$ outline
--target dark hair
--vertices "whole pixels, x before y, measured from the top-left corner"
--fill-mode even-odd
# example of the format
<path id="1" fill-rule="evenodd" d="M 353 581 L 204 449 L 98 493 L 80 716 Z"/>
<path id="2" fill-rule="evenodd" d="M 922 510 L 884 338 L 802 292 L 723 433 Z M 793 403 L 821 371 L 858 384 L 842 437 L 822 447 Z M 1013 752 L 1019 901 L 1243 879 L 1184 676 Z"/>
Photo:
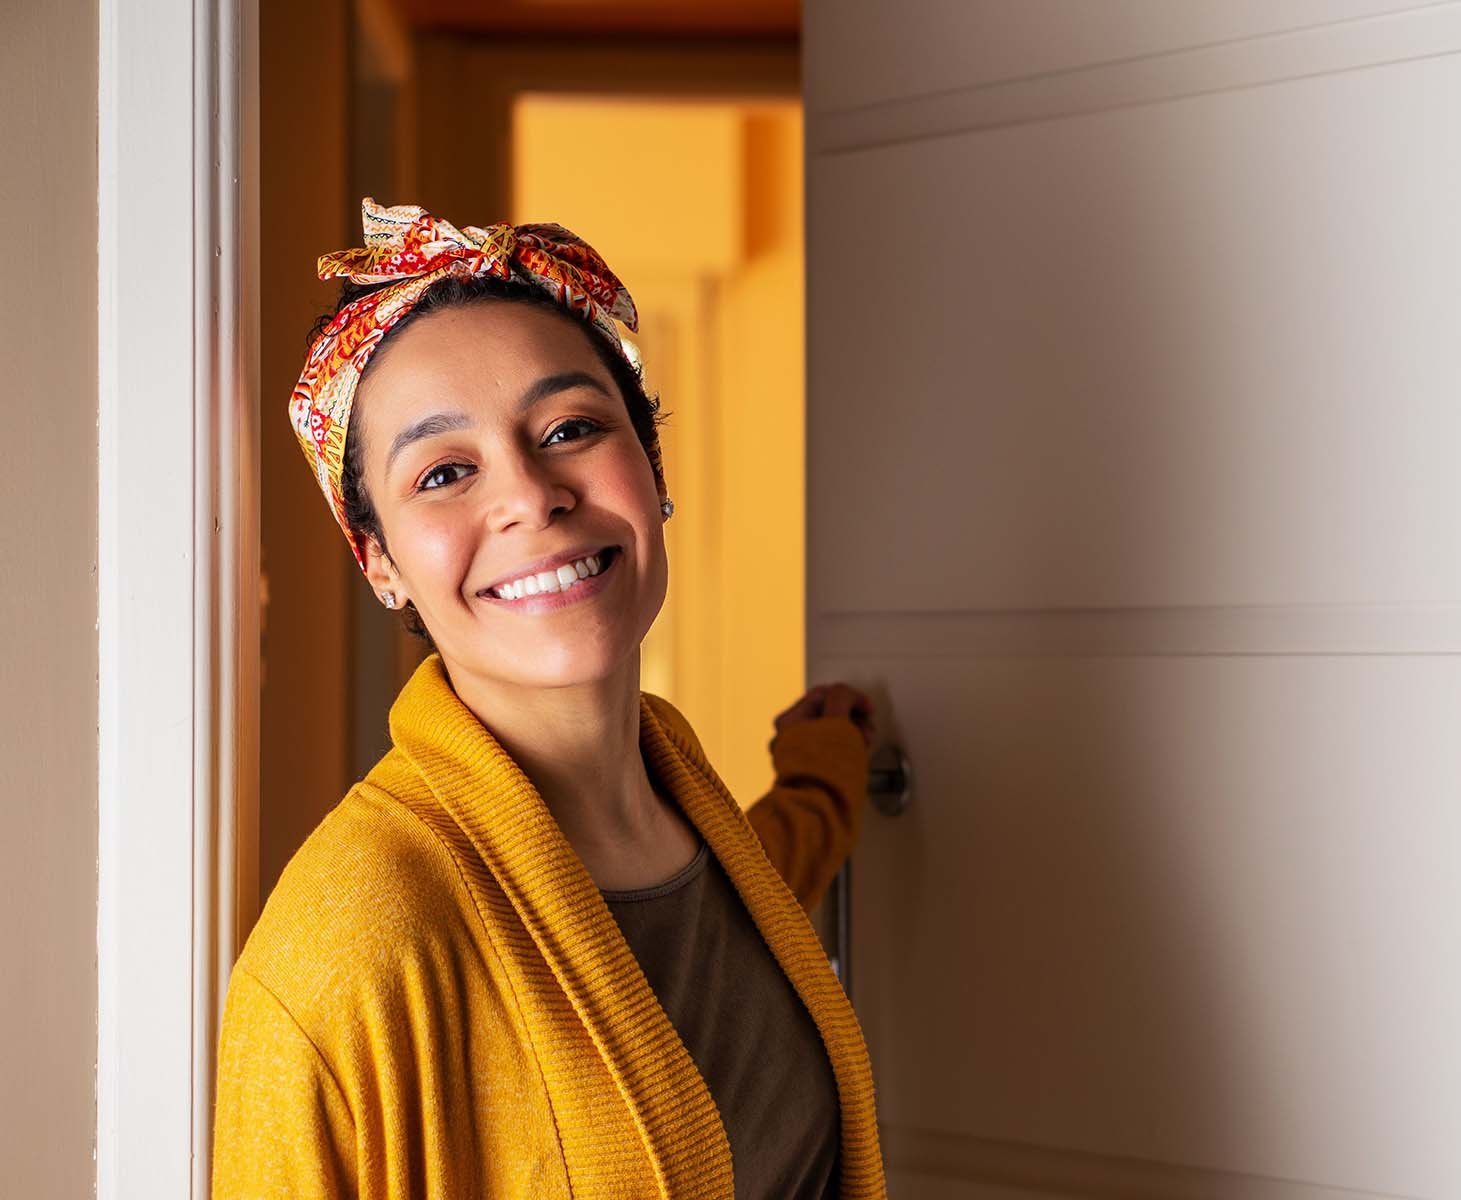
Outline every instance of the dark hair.
<path id="1" fill-rule="evenodd" d="M 659 399 L 646 393 L 641 374 L 584 318 L 565 308 L 556 298 L 534 286 L 490 276 L 447 276 L 427 289 L 414 307 L 389 330 L 369 360 L 373 362 L 391 339 L 414 320 L 434 312 L 495 300 L 530 304 L 558 314 L 581 328 L 622 394 L 630 420 L 651 465 L 657 485 L 663 490 L 663 473 L 657 430 L 668 414 L 661 414 Z M 374 539 L 389 559 L 382 525 L 364 484 L 362 444 L 356 421 L 349 421 L 340 478 L 345 519 L 358 546 L 363 550 L 368 539 Z M 334 317 L 348 304 L 388 284 L 360 285 L 345 280 L 333 312 L 321 316 L 310 333 L 311 346 Z M 402 611 L 406 629 L 431 644 L 432 640 L 413 604 L 408 599 Z"/>

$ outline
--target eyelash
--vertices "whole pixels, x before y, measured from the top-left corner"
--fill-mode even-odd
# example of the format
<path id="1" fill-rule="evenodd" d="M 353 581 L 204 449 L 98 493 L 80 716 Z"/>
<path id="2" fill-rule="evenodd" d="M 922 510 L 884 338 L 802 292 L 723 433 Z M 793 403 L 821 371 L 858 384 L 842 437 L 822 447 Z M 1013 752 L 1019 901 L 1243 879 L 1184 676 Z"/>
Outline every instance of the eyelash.
<path id="1" fill-rule="evenodd" d="M 435 485 L 429 485 L 428 481 L 445 472 L 456 469 L 473 470 L 467 464 L 448 462 L 437 465 L 424 474 L 416 487 L 415 491 L 438 490 L 450 483 L 458 482 L 462 476 L 457 477 Z M 544 446 L 566 443 L 551 441 L 555 436 L 564 429 L 575 426 L 585 427 L 585 431 L 580 437 L 603 431 L 605 427 L 598 422 L 589 418 L 580 417 L 567 419 L 553 429 L 543 443 Z M 580 440 L 578 437 L 568 441 Z"/>

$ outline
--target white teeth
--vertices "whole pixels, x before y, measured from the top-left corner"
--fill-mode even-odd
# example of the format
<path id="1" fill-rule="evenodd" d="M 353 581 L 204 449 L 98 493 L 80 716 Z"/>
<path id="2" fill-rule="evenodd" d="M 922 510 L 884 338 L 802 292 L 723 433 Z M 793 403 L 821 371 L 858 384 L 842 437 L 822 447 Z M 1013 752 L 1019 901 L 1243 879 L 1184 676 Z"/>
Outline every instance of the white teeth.
<path id="1" fill-rule="evenodd" d="M 499 599 L 514 600 L 537 594 L 569 590 L 581 580 L 599 574 L 604 568 L 598 555 L 590 555 L 571 564 L 564 564 L 552 571 L 539 572 L 498 586 L 492 591 Z"/>

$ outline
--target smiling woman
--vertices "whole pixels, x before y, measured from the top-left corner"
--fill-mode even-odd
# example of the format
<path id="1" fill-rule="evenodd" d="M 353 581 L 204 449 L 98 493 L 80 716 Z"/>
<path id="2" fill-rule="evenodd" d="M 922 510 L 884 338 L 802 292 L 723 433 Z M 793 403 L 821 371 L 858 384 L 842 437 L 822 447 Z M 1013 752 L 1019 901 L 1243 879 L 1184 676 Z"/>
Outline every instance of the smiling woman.
<path id="1" fill-rule="evenodd" d="M 366 573 L 376 590 L 414 608 L 446 664 L 455 689 L 473 711 L 494 714 L 493 728 L 509 738 L 526 719 L 540 729 L 535 695 L 554 687 L 553 712 L 573 695 L 576 720 L 598 725 L 610 712 L 622 718 L 637 695 L 637 650 L 664 601 L 667 577 L 661 505 L 665 497 L 612 374 L 583 328 L 559 309 L 484 300 L 419 319 L 398 335 L 364 381 L 353 431 L 360 439 L 364 492 L 374 499 L 380 539 L 366 539 Z M 614 570 L 592 577 L 618 589 L 612 602 L 587 603 L 603 590 L 559 593 L 556 569 L 599 554 Z M 522 578 L 525 600 L 510 603 L 488 593 L 498 583 Z"/>
<path id="2" fill-rule="evenodd" d="M 392 749 L 325 820 L 288 865 L 231 977 L 220 1054 L 214 1173 L 215 1196 L 748 1197 L 883 1196 L 870 1068 L 857 1021 L 807 918 L 856 840 L 865 793 L 870 704 L 845 685 L 814 689 L 775 719 L 775 787 L 744 813 L 712 769 L 688 723 L 668 702 L 640 690 L 640 645 L 664 603 L 668 579 L 663 524 L 671 513 L 656 433 L 658 415 L 614 323 L 636 324 L 633 300 L 591 248 L 558 225 L 454 227 L 416 208 L 381 208 L 365 201 L 366 248 L 323 257 L 320 274 L 349 276 L 336 313 L 319 330 L 290 408 L 305 453 L 371 587 L 435 646 L 390 711 Z"/>
<path id="3" fill-rule="evenodd" d="M 657 435 L 658 403 L 647 395 L 637 370 L 603 337 L 582 338 L 580 322 L 570 319 L 569 327 L 592 353 L 598 371 L 559 371 L 534 381 L 516 403 L 525 412 L 558 393 L 587 389 L 600 391 L 621 423 L 626 413 L 652 470 L 658 491 L 665 490 Z M 434 283 L 392 328 L 390 340 L 382 343 L 363 393 L 373 389 L 393 355 L 387 351 L 401 345 L 408 326 L 440 311 L 462 320 L 491 300 L 507 300 L 524 307 L 536 307 L 561 322 L 565 312 L 553 296 L 489 274 L 468 276 L 448 275 Z M 365 464 L 361 416 L 357 411 L 346 438 L 341 471 L 341 497 L 352 544 L 386 546 L 384 530 L 364 482 Z M 462 409 L 442 410 L 427 399 L 420 419 L 396 431 L 385 454 L 385 472 L 391 475 L 407 448 L 465 431 L 471 419 Z M 390 284 L 365 285 L 346 283 L 335 314 L 320 321 L 316 335 L 351 304 Z M 406 625 L 419 636 L 432 640 L 410 599 L 405 600 Z M 439 470 L 450 473 L 465 468 L 460 464 L 440 464 Z M 572 428 L 552 433 L 562 442 L 573 435 Z M 439 475 L 427 485 L 435 487 L 451 481 Z M 612 391 L 605 391 L 605 373 Z M 579 432 L 593 432 L 580 424 Z"/>

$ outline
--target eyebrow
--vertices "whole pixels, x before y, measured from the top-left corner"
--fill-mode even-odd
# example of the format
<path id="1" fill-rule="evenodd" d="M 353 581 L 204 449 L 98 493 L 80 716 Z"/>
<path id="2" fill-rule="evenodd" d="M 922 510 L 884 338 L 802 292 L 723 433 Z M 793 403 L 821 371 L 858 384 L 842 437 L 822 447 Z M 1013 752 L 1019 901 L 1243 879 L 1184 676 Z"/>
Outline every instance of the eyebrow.
<path id="1" fill-rule="evenodd" d="M 466 415 L 460 412 L 441 412 L 428 415 L 401 430 L 393 440 L 387 455 L 385 467 L 387 473 L 398 455 L 415 442 L 445 433 L 459 430 L 468 426 L 470 422 Z"/>
<path id="2" fill-rule="evenodd" d="M 602 383 L 591 375 L 582 371 L 568 371 L 541 378 L 528 388 L 519 401 L 519 412 L 524 411 L 543 399 L 556 393 L 580 387 L 586 387 L 599 392 L 607 398 L 613 398 Z"/>

